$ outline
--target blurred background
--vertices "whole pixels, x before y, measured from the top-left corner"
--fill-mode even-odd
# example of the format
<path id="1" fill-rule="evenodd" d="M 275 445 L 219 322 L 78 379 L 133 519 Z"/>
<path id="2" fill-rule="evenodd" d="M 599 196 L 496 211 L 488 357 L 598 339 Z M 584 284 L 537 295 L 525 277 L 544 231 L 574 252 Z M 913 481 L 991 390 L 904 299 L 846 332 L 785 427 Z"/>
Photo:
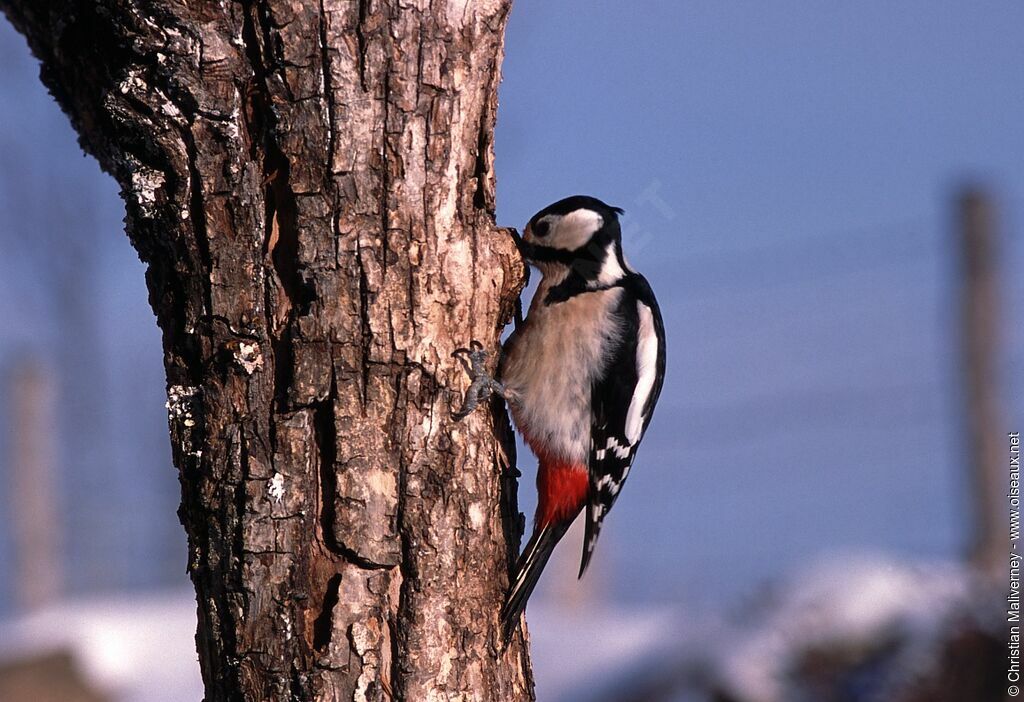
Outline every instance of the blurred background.
<path id="1" fill-rule="evenodd" d="M 577 583 L 578 546 L 569 538 L 529 608 L 539 701 L 715 700 L 719 702 L 1001 700 L 1006 696 L 1009 433 L 1024 427 L 1024 69 L 1024 4 L 1003 2 L 615 2 L 517 0 L 509 22 L 496 144 L 500 225 L 522 226 L 533 212 L 564 195 L 587 192 L 624 208 L 625 250 L 657 291 L 667 326 L 670 365 L 660 407 L 585 581 Z M 193 701 L 203 697 L 192 637 L 196 620 L 167 433 L 161 346 L 139 262 L 122 230 L 123 208 L 115 185 L 79 147 L 66 119 L 38 81 L 38 67 L 22 38 L 0 17 L 0 536 L 0 700 L 15 700 L 42 671 L 50 691 L 33 691 L 32 700 Z M 531 488 L 533 458 L 522 452 L 523 488 Z M 523 510 L 532 515 L 533 489 L 522 489 Z"/>

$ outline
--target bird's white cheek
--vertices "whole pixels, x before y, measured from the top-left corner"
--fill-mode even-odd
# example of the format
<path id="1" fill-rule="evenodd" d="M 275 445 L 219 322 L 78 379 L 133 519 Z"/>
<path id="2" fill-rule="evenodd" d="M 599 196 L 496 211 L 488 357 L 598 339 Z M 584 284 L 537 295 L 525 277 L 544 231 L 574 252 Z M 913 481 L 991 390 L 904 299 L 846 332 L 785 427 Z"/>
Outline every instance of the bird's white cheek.
<path id="1" fill-rule="evenodd" d="M 560 219 L 549 237 L 548 245 L 565 250 L 576 250 L 587 244 L 593 234 L 603 226 L 604 220 L 599 214 L 591 210 L 579 209 L 568 214 Z"/>

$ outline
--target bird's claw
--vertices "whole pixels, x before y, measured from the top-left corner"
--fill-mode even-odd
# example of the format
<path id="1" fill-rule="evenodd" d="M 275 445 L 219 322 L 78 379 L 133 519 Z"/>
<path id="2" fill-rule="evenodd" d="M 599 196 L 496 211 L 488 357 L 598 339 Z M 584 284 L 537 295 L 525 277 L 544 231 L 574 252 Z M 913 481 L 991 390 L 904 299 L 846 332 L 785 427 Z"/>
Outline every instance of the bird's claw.
<path id="1" fill-rule="evenodd" d="M 468 373 L 475 379 L 477 375 L 486 374 L 486 362 L 489 356 L 488 352 L 484 348 L 481 342 L 474 340 L 470 342 L 470 348 L 461 347 L 453 351 L 452 356 L 460 360 Z"/>
<path id="2" fill-rule="evenodd" d="M 460 348 L 453 351 L 452 356 L 459 359 L 471 378 L 471 383 L 466 393 L 461 409 L 453 412 L 453 417 L 458 421 L 466 417 L 471 413 L 496 390 L 500 389 L 500 385 L 490 377 L 486 369 L 486 365 L 489 355 L 480 342 L 472 340 L 469 348 Z"/>

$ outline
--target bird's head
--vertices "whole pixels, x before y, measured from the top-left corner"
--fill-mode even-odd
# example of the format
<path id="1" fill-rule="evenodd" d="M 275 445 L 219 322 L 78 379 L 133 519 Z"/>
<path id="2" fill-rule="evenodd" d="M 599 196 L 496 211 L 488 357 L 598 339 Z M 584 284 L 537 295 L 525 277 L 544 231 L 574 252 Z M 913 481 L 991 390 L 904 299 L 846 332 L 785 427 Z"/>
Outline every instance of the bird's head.
<path id="1" fill-rule="evenodd" d="M 537 212 L 529 221 L 524 230 L 521 248 L 524 257 L 545 272 L 568 268 L 588 279 L 596 279 L 610 268 L 618 268 L 619 275 L 625 264 L 621 251 L 621 230 L 618 217 L 624 210 L 609 205 L 594 197 L 576 195 L 558 201 Z"/>

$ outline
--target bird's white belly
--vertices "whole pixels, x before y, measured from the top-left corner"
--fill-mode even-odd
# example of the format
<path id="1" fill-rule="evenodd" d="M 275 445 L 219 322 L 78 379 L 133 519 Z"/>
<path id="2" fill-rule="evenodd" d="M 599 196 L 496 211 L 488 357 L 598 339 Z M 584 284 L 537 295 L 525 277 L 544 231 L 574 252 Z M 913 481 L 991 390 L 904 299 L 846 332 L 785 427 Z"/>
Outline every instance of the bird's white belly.
<path id="1" fill-rule="evenodd" d="M 609 310 L 618 304 L 622 291 L 618 288 L 581 294 L 561 303 L 546 306 L 542 302 L 550 286 L 542 282 L 525 323 L 506 344 L 502 366 L 502 381 L 512 397 L 510 408 L 517 427 L 534 447 L 541 446 L 549 453 L 567 460 L 587 464 L 590 448 L 591 416 L 590 399 L 592 382 L 603 372 L 610 351 L 609 347 L 619 330 L 611 324 Z"/>

